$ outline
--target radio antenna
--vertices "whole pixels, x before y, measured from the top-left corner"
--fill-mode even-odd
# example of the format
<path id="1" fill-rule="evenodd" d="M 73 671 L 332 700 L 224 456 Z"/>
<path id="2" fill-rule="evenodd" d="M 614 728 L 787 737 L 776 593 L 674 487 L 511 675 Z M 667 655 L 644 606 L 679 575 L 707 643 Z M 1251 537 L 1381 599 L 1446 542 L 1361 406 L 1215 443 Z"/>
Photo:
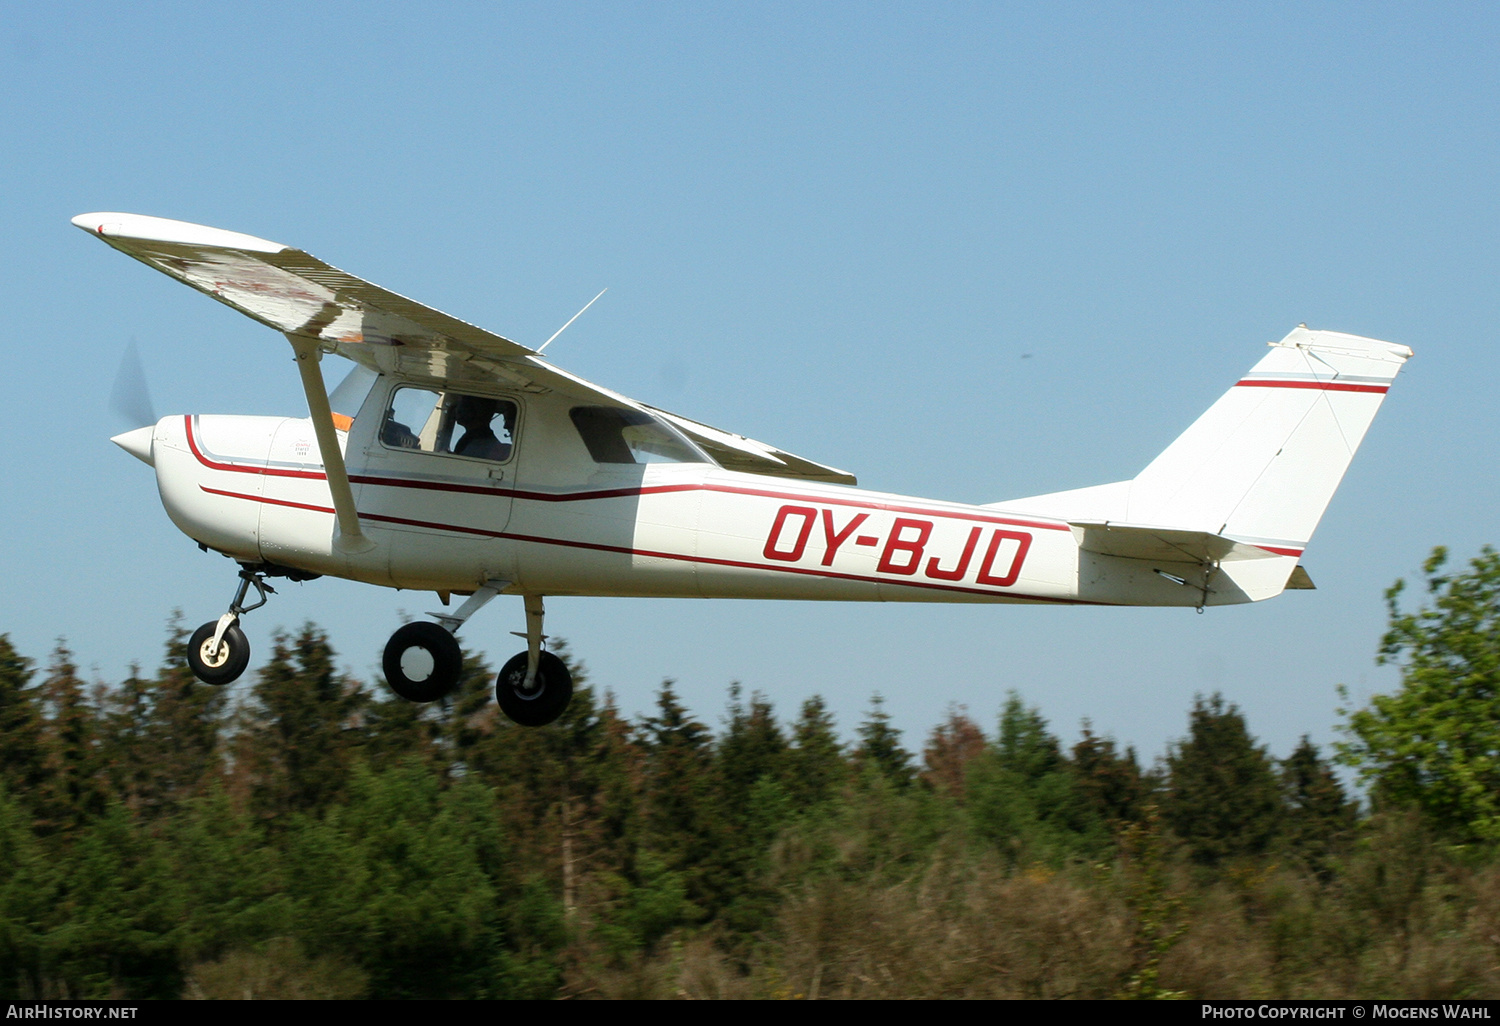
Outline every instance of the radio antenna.
<path id="1" fill-rule="evenodd" d="M 574 315 L 545 342 L 536 351 L 539 356 L 549 344 L 567 329 L 572 323 L 607 291 L 606 287 Z"/>

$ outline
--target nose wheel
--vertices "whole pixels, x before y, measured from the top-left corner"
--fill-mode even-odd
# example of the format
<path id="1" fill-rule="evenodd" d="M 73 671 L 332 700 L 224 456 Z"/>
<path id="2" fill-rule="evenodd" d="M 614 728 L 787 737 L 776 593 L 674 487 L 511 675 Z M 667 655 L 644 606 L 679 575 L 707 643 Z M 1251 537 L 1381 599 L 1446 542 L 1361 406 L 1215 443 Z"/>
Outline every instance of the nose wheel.
<path id="1" fill-rule="evenodd" d="M 248 665 L 251 647 L 237 623 L 241 615 L 266 604 L 268 594 L 275 594 L 274 589 L 265 583 L 265 571 L 242 565 L 238 587 L 227 612 L 217 620 L 203 624 L 190 637 L 186 654 L 189 667 L 197 678 L 207 684 L 218 686 L 226 685 L 239 678 Z M 259 600 L 248 606 L 243 603 L 251 586 L 257 590 Z"/>
<path id="2" fill-rule="evenodd" d="M 237 624 L 230 624 L 215 641 L 219 626 L 218 620 L 202 624 L 192 635 L 188 644 L 187 657 L 190 669 L 199 680 L 211 685 L 220 686 L 230 683 L 242 675 L 249 662 L 250 646 L 243 632 Z"/>

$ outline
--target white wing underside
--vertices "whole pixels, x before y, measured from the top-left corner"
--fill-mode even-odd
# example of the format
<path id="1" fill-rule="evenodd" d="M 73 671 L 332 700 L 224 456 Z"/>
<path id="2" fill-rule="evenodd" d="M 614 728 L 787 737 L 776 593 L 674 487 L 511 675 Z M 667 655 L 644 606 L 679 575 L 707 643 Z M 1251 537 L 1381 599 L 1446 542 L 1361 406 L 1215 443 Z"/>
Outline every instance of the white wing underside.
<path id="1" fill-rule="evenodd" d="M 168 219 L 117 213 L 92 213 L 73 218 L 73 223 L 123 252 L 286 335 L 316 338 L 323 348 L 382 372 L 432 378 L 460 388 L 464 383 L 496 383 L 533 394 L 557 393 L 582 402 L 645 410 L 665 420 L 694 441 L 726 469 L 852 485 L 856 478 L 847 472 L 806 460 L 771 446 L 650 407 L 561 370 L 532 349 L 357 278 L 297 249 L 251 236 Z"/>

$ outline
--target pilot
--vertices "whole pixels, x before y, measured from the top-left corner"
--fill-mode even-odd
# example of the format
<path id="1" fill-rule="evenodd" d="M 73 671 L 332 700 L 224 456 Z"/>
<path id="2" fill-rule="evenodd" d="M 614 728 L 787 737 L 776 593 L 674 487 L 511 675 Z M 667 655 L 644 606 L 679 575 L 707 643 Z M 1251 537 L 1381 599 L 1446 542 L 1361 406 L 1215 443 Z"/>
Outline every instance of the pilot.
<path id="1" fill-rule="evenodd" d="M 496 415 L 501 415 L 506 433 L 510 433 L 509 419 L 503 405 L 499 400 L 469 396 L 462 396 L 455 407 L 455 421 L 464 429 L 464 433 L 451 450 L 454 454 L 484 459 L 502 461 L 509 458 L 512 443 L 497 438 L 490 425 Z"/>

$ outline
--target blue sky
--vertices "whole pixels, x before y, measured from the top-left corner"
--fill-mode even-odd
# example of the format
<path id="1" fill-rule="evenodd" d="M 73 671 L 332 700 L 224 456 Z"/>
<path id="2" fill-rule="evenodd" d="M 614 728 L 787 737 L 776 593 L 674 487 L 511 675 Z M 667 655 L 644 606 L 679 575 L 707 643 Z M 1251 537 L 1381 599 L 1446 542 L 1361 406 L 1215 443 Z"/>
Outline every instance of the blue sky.
<path id="1" fill-rule="evenodd" d="M 556 599 L 548 619 L 628 713 L 646 711 L 669 675 L 699 715 L 716 724 L 731 680 L 765 693 L 785 716 L 821 692 L 850 732 L 878 690 L 912 748 L 957 703 L 990 730 L 1007 689 L 1017 689 L 1070 742 L 1082 717 L 1152 759 L 1183 730 L 1194 693 L 1221 690 L 1279 756 L 1305 734 L 1331 741 L 1340 682 L 1359 700 L 1397 680 L 1372 661 L 1385 618 L 1382 591 L 1442 543 L 1464 559 L 1495 538 L 1497 144 L 1500 140 L 1500 10 L 1484 4 L 395 4 L 12 5 L 0 26 L 0 212 L 13 243 L 3 284 L 11 359 L 0 383 L 8 424 L 0 565 L 0 632 L 39 661 L 63 634 L 86 671 L 115 682 L 132 662 L 154 667 L 174 607 L 190 627 L 220 614 L 234 585 L 227 561 L 199 553 L 163 516 L 149 472 L 105 440 L 123 427 L 107 404 L 122 351 L 137 341 L 159 412 L 304 413 L 287 344 L 267 330 L 86 238 L 66 222 L 84 210 L 124 210 L 201 222 L 294 244 L 358 275 L 523 342 L 538 345 L 603 286 L 611 291 L 547 351 L 559 365 L 637 398 L 856 472 L 865 487 L 984 502 L 1131 477 L 1296 323 L 1386 338 L 1415 348 L 1303 561 L 1320 590 L 1197 615 L 1187 611 Z M 274 627 L 318 621 L 353 672 L 369 678 L 400 615 L 434 608 L 434 598 L 326 580 L 287 588 L 244 624 L 260 659 Z M 464 631 L 499 664 L 517 647 L 520 600 L 497 600 Z"/>

